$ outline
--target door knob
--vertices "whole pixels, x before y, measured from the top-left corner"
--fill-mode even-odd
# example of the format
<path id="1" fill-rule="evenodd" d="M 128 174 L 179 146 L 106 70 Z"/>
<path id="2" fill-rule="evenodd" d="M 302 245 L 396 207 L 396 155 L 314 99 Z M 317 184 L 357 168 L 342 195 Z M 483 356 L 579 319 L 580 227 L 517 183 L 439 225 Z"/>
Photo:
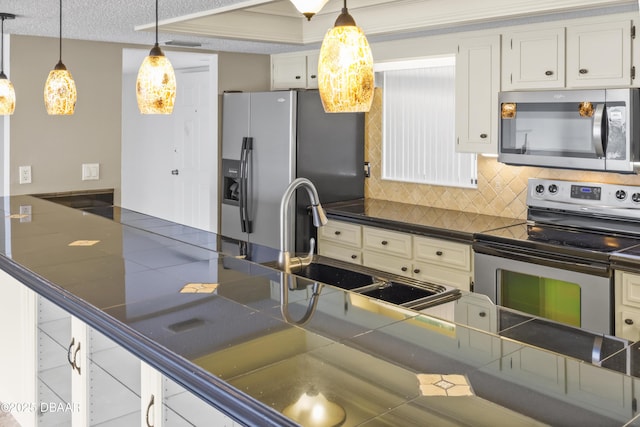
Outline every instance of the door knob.
<path id="1" fill-rule="evenodd" d="M 175 169 L 171 171 L 171 174 L 174 175 L 179 175 L 179 170 L 177 169 Z"/>

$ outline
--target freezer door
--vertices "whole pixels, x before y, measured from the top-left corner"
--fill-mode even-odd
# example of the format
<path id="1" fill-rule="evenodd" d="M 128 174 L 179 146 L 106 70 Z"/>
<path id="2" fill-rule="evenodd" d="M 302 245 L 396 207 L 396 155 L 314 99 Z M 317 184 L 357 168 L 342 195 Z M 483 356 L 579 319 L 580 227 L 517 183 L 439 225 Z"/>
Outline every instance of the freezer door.
<path id="1" fill-rule="evenodd" d="M 252 232 L 249 236 L 250 242 L 274 248 L 279 248 L 280 225 L 279 220 L 281 198 L 289 183 L 294 179 L 295 167 L 295 118 L 296 102 L 295 91 L 283 91 L 281 92 L 260 92 L 251 94 L 250 109 L 250 135 L 252 139 L 251 165 L 249 175 L 251 194 L 248 208 L 252 226 Z M 293 213 L 294 200 L 291 208 Z"/>
<path id="2" fill-rule="evenodd" d="M 225 178 L 225 166 L 231 165 L 235 166 L 235 178 L 239 180 L 239 165 L 243 141 L 249 135 L 249 116 L 250 94 L 246 93 L 228 93 L 223 95 L 223 105 L 222 114 L 223 118 L 222 133 L 222 148 L 223 166 L 221 181 L 225 182 L 229 180 Z M 242 225 L 240 207 L 239 203 L 222 203 L 220 212 L 221 222 L 220 235 L 225 236 L 244 241 L 248 241 L 248 234 L 242 231 Z"/>

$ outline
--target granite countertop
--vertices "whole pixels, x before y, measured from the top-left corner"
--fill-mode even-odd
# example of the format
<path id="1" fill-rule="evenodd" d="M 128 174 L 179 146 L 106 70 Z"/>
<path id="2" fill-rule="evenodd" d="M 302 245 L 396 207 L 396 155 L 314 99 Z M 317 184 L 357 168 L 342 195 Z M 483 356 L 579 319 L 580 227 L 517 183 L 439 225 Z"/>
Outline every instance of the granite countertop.
<path id="1" fill-rule="evenodd" d="M 632 401 L 637 379 L 618 370 L 634 347 L 612 347 L 605 353 L 607 370 L 573 356 L 566 356 L 518 342 L 525 332 L 535 335 L 540 328 L 530 328 L 532 318 L 509 318 L 493 326 L 502 336 L 465 326 L 463 317 L 480 303 L 492 319 L 506 319 L 504 313 L 466 293 L 454 304 L 455 321 L 390 305 L 358 294 L 296 278 L 284 310 L 289 321 L 283 318 L 282 283 L 291 283 L 292 278 L 265 266 L 216 252 L 216 235 L 116 207 L 111 213 L 114 220 L 27 196 L 14 196 L 4 200 L 4 244 L 0 267 L 46 298 L 53 301 L 224 412 L 246 425 L 295 425 L 281 413 L 302 396 L 321 393 L 346 411 L 345 426 L 468 425 L 500 426 L 507 418 L 510 425 L 623 425 L 637 414 Z M 556 361 L 563 368 L 559 374 L 555 365 L 532 371 L 521 364 L 528 358 Z M 308 323 L 296 324 L 309 309 L 314 292 L 320 295 Z M 607 398 L 589 397 L 606 383 Z M 31 206 L 31 215 L 20 215 L 20 206 Z M 559 375 L 550 385 L 539 379 Z M 621 391 L 620 399 L 611 396 L 610 390 Z M 572 392 L 578 382 L 581 393 Z"/>
<path id="2" fill-rule="evenodd" d="M 482 232 L 524 223 L 524 220 L 430 207 L 367 198 L 327 204 L 323 204 L 328 216 L 332 218 L 407 232 L 467 242 L 472 242 L 474 234 Z"/>

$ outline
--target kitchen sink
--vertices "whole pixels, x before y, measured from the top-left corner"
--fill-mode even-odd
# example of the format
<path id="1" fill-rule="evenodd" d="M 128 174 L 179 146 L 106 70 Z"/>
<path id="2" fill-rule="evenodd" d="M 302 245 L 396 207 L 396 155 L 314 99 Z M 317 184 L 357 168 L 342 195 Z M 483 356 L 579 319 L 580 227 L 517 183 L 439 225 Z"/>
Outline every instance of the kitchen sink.
<path id="1" fill-rule="evenodd" d="M 362 273 L 322 263 L 313 262 L 302 270 L 294 273 L 294 274 L 316 281 L 342 288 L 348 290 L 352 290 L 381 281 L 370 274 Z"/>
<path id="2" fill-rule="evenodd" d="M 294 275 L 337 287 L 369 297 L 416 310 L 420 310 L 457 299 L 462 295 L 458 289 L 420 281 L 410 278 L 376 270 L 363 266 L 316 256 L 313 262 L 301 270 L 294 272 Z M 269 263 L 270 266 L 277 268 L 277 263 Z"/>
<path id="3" fill-rule="evenodd" d="M 358 291 L 358 293 L 378 299 L 399 305 L 401 305 L 435 295 L 440 292 L 436 290 L 432 291 L 425 288 L 413 286 L 396 282 L 383 282 Z"/>

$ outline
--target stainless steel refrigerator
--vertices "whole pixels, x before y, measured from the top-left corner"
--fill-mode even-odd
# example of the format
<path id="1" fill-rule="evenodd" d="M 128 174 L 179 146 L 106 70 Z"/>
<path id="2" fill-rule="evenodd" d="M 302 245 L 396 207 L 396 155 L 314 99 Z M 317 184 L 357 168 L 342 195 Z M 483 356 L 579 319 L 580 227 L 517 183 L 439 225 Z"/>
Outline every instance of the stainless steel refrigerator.
<path id="1" fill-rule="evenodd" d="M 221 236 L 233 239 L 242 243 L 255 244 L 277 249 L 279 245 L 279 224 L 280 200 L 289 183 L 298 176 L 310 179 L 316 186 L 322 203 L 362 198 L 364 193 L 364 113 L 325 113 L 317 90 L 239 93 L 227 93 L 223 94 L 222 123 L 222 159 Z M 309 201 L 306 193 L 299 191 L 292 209 L 296 209 L 295 242 L 296 252 L 309 251 L 309 238 L 315 234 L 307 209 Z"/>

